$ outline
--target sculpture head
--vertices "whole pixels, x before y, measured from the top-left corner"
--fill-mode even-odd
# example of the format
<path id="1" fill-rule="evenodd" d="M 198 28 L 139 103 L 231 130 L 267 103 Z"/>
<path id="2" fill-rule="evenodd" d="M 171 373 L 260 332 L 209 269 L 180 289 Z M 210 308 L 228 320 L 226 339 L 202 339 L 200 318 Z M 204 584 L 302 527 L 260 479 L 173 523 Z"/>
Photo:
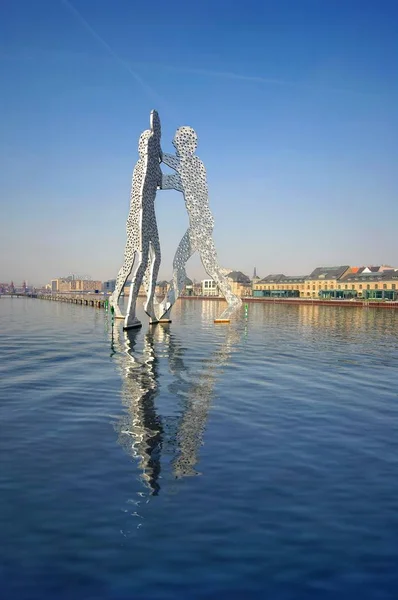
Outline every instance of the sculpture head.
<path id="1" fill-rule="evenodd" d="M 198 140 L 197 135 L 194 129 L 188 126 L 182 126 L 177 129 L 173 140 L 173 144 L 176 149 L 179 156 L 186 156 L 194 154 L 197 147 Z"/>
<path id="2" fill-rule="evenodd" d="M 160 119 L 157 111 L 156 110 L 152 110 L 150 114 L 150 127 L 153 133 L 154 139 L 156 143 L 160 144 L 161 132 L 161 128 Z"/>
<path id="3" fill-rule="evenodd" d="M 145 156 L 148 152 L 148 142 L 152 135 L 152 131 L 150 130 L 144 130 L 141 134 L 139 139 L 138 148 L 139 155 L 141 158 Z"/>

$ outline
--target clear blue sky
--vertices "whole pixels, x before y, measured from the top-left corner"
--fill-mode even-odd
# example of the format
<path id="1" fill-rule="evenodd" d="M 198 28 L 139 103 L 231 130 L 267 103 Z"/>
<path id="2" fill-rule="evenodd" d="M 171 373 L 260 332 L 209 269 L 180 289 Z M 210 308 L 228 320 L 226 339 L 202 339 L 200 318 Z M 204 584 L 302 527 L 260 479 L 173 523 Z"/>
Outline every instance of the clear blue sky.
<path id="1" fill-rule="evenodd" d="M 214 234 L 221 265 L 251 274 L 255 265 L 261 276 L 274 272 L 305 274 L 320 264 L 398 264 L 398 113 L 398 3 L 394 0 L 246 0 L 242 2 L 219 0 L 152 2 L 118 0 L 2 0 L 0 8 L 0 154 L 1 250 L 0 281 L 27 279 L 36 284 L 74 271 L 104 280 L 115 276 L 122 262 L 132 169 L 137 158 L 137 136 L 147 127 L 150 108 L 158 109 L 162 122 L 164 152 L 173 150 L 171 142 L 176 126 L 191 125 L 199 132 L 198 154 L 207 166 L 211 206 L 216 222 Z M 182 197 L 175 192 L 160 192 L 156 201 L 163 254 L 160 278 L 171 276 L 172 255 L 188 223 Z M 188 273 L 194 278 L 203 275 L 198 260 L 193 260 Z"/>

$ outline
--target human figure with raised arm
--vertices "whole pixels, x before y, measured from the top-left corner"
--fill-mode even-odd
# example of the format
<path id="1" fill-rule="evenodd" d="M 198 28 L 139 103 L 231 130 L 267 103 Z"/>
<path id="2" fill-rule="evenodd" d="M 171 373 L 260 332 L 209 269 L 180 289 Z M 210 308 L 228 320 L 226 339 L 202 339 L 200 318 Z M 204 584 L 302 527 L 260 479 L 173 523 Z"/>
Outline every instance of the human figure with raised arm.
<path id="1" fill-rule="evenodd" d="M 157 111 L 152 111 L 150 115 L 150 130 L 146 130 L 141 134 L 138 145 L 139 157 L 133 172 L 130 202 L 130 209 L 127 224 L 127 239 L 124 255 L 124 262 L 118 274 L 115 288 L 109 303 L 114 307 L 116 318 L 125 318 L 124 328 L 140 327 L 141 323 L 136 316 L 136 303 L 140 287 L 143 282 L 147 293 L 144 309 L 153 322 L 157 321 L 154 304 L 154 292 L 161 259 L 161 253 L 154 205 L 157 191 L 161 184 L 162 175 L 160 167 L 160 144 L 161 130 L 159 117 Z M 118 304 L 122 290 L 131 272 L 132 276 L 130 291 L 126 315 L 123 317 Z"/>
<path id="2" fill-rule="evenodd" d="M 161 176 L 161 189 L 174 189 L 183 193 L 189 217 L 189 227 L 180 242 L 173 261 L 173 282 L 161 306 L 166 314 L 179 296 L 185 286 L 186 276 L 185 265 L 191 256 L 198 250 L 203 265 L 207 273 L 215 282 L 227 301 L 228 306 L 217 321 L 228 321 L 231 314 L 242 304 L 241 299 L 233 294 L 229 283 L 218 264 L 216 250 L 212 236 L 214 225 L 214 220 L 209 207 L 206 171 L 203 162 L 194 154 L 197 147 L 197 134 L 191 127 L 184 126 L 177 129 L 174 137 L 173 144 L 176 149 L 176 155 L 161 153 L 161 159 L 164 164 L 175 170 L 175 174 Z"/>

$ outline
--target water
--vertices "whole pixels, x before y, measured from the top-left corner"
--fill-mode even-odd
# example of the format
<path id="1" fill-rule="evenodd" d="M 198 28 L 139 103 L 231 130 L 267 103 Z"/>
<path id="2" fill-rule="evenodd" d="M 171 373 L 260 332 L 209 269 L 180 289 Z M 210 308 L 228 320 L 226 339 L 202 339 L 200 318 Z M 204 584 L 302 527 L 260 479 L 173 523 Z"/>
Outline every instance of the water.
<path id="1" fill-rule="evenodd" d="M 113 335 L 104 310 L 32 299 L 0 298 L 0 528 L 0 595 L 2 599 L 140 599 L 266 598 L 275 599 L 328 598 L 394 599 L 398 597 L 398 316 L 397 312 L 313 306 L 250 305 L 248 319 L 241 318 L 229 326 L 212 324 L 222 307 L 217 302 L 183 301 L 175 307 L 171 326 L 144 327 L 126 336 L 118 323 Z"/>

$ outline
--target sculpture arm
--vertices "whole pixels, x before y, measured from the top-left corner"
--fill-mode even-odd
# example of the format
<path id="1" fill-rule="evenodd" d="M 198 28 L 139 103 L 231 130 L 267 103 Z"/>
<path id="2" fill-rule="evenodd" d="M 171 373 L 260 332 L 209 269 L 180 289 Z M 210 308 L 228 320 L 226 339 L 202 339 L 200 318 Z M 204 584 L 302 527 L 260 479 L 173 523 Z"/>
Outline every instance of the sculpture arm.
<path id="1" fill-rule="evenodd" d="M 160 188 L 163 190 L 171 189 L 183 192 L 183 191 L 179 174 L 162 174 L 161 183 Z"/>
<path id="2" fill-rule="evenodd" d="M 179 158 L 173 154 L 161 153 L 161 161 L 166 165 L 171 168 L 175 170 L 178 170 L 179 164 Z"/>

